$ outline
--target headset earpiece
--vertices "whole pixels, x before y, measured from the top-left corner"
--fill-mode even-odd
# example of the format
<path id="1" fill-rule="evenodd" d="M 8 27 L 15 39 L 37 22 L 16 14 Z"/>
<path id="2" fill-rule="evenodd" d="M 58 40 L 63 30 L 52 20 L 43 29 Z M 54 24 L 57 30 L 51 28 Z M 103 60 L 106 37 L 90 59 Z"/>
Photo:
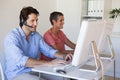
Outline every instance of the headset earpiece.
<path id="1" fill-rule="evenodd" d="M 21 17 L 21 22 L 24 26 L 25 20 L 24 22 L 23 17 Z"/>
<path id="2" fill-rule="evenodd" d="M 34 28 L 32 26 L 28 25 L 23 16 L 21 14 L 21 23 L 22 25 L 26 25 L 27 27 Z"/>

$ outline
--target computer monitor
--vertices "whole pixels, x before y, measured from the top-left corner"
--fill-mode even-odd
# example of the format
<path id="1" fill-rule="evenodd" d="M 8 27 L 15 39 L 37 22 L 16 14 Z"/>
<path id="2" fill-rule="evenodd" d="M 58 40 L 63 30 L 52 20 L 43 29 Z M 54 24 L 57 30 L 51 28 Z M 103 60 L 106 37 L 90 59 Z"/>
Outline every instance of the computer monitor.
<path id="1" fill-rule="evenodd" d="M 87 59 L 88 61 L 89 55 L 89 50 L 91 49 L 89 49 L 91 41 L 96 41 L 96 43 L 98 43 L 101 35 L 105 27 L 104 25 L 104 21 L 102 20 L 83 20 L 81 26 L 81 27 L 78 38 L 76 46 L 73 57 L 72 64 L 72 65 L 77 66 L 83 64 Z"/>
<path id="2" fill-rule="evenodd" d="M 104 59 L 110 59 L 114 58 L 114 50 L 112 44 L 112 40 L 111 42 L 110 35 L 111 35 L 114 23 L 114 21 L 112 20 L 106 20 L 105 22 L 105 26 L 106 26 L 104 30 L 105 31 L 103 31 L 98 44 L 98 49 L 100 57 Z"/>
<path id="3" fill-rule="evenodd" d="M 102 33 L 98 44 L 98 49 L 100 53 L 102 51 L 107 48 L 105 48 L 106 46 L 105 45 L 107 44 L 106 39 L 107 39 L 107 35 L 111 36 L 109 35 L 111 35 L 114 23 L 114 21 L 110 19 L 111 20 L 104 20 L 105 29 L 104 29 Z"/>

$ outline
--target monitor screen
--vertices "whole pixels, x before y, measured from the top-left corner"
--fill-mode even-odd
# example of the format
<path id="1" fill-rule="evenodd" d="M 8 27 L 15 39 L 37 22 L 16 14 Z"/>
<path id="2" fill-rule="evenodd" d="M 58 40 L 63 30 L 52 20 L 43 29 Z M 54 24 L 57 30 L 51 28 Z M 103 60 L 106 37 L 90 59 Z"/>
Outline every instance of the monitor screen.
<path id="1" fill-rule="evenodd" d="M 73 57 L 72 64 L 72 65 L 77 66 L 83 64 L 87 59 L 88 61 L 89 53 L 89 49 L 91 41 L 96 41 L 96 43 L 98 43 L 101 35 L 105 27 L 104 25 L 104 21 L 102 20 L 83 20 L 81 26 L 81 27 L 78 38 L 76 46 Z"/>

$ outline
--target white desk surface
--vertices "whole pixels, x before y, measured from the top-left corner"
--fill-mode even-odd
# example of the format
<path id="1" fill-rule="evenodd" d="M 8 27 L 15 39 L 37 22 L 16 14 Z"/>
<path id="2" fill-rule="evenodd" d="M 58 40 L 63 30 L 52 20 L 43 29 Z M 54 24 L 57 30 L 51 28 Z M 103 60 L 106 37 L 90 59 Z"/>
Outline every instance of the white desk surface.
<path id="1" fill-rule="evenodd" d="M 42 66 L 33 68 L 32 67 L 32 71 L 42 73 L 54 75 L 63 77 L 76 79 L 79 80 L 93 80 L 94 78 L 94 80 L 98 78 L 98 75 L 100 75 L 100 71 L 96 72 L 81 71 L 77 68 L 74 68 L 72 71 L 72 69 L 66 72 L 68 73 L 64 74 L 61 74 L 54 71 L 54 67 Z M 109 68 L 113 61 L 103 60 L 102 60 L 104 68 L 105 73 L 107 71 L 108 71 Z"/>

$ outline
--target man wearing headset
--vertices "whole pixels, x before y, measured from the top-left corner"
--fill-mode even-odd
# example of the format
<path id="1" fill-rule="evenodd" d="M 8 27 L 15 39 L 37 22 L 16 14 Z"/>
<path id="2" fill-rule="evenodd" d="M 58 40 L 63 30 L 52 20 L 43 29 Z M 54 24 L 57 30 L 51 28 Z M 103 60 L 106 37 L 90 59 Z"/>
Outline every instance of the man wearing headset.
<path id="1" fill-rule="evenodd" d="M 68 59 L 72 59 L 72 55 L 70 54 L 68 54 L 66 55 L 58 51 L 47 45 L 44 41 L 42 37 L 36 30 L 38 22 L 38 19 L 39 13 L 35 8 L 31 7 L 25 7 L 21 10 L 20 14 L 19 19 L 20 17 L 20 24 L 19 22 L 20 27 L 13 29 L 6 37 L 4 42 L 5 54 L 5 67 L 6 65 L 5 73 L 8 80 L 39 80 L 37 76 L 32 74 L 31 68 L 34 67 L 36 67 L 42 65 L 49 66 L 56 65 L 60 63 L 66 64 Z M 38 58 L 40 57 L 39 54 L 40 52 L 45 53 L 43 54 L 51 58 L 62 58 L 66 60 L 54 60 L 47 62 L 49 61 L 43 61 Z"/>

